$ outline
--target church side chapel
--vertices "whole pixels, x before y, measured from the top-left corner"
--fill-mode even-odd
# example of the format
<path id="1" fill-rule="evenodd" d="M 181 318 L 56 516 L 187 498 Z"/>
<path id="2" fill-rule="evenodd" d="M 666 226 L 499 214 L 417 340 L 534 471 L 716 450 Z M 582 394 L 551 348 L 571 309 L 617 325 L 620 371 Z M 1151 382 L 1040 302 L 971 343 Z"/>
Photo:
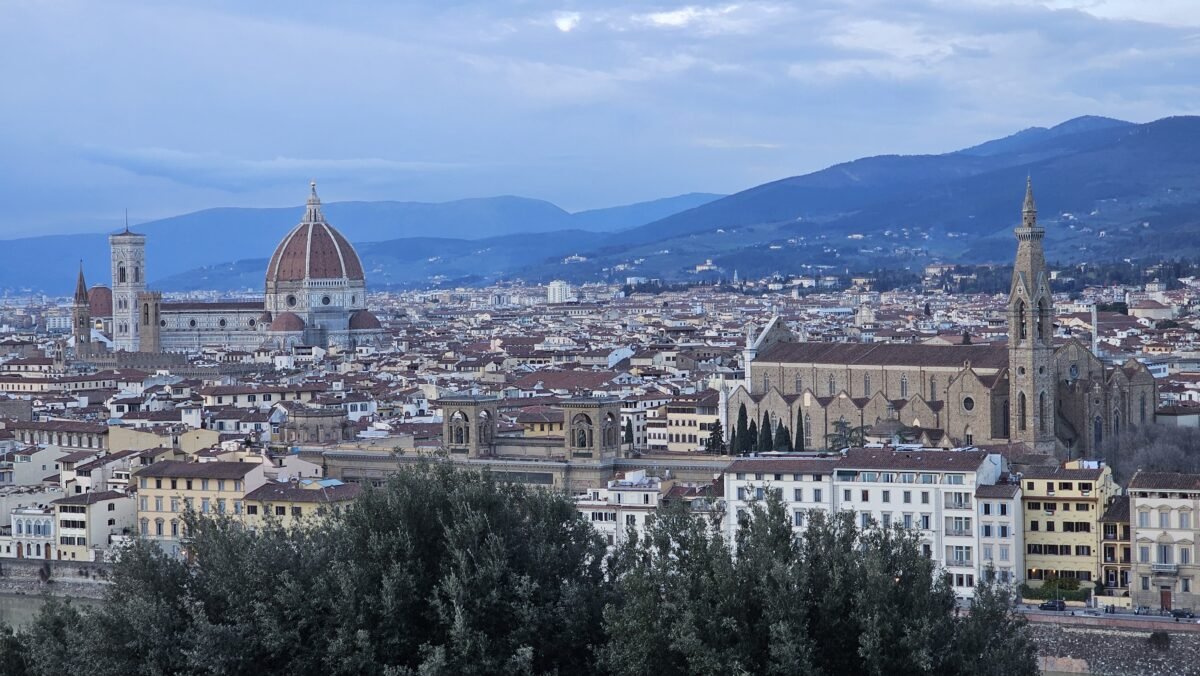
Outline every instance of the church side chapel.
<path id="1" fill-rule="evenodd" d="M 1022 444 L 1029 451 L 1076 458 L 1094 455 L 1106 438 L 1120 434 L 1124 426 L 1153 422 L 1157 397 L 1156 381 L 1144 365 L 1132 359 L 1119 366 L 1108 366 L 1078 339 L 1055 339 L 1052 295 L 1044 255 L 1045 230 L 1038 223 L 1031 182 L 1027 182 L 1021 224 L 1015 229 L 1017 251 L 1007 311 L 1008 344 L 918 345 L 877 343 L 817 343 L 803 341 L 776 316 L 759 332 L 749 332 L 743 357 L 747 383 L 728 394 L 727 419 L 732 426 L 744 405 L 749 419 L 789 428 L 797 450 L 821 450 L 845 441 L 902 441 L 946 448 L 979 445 Z"/>

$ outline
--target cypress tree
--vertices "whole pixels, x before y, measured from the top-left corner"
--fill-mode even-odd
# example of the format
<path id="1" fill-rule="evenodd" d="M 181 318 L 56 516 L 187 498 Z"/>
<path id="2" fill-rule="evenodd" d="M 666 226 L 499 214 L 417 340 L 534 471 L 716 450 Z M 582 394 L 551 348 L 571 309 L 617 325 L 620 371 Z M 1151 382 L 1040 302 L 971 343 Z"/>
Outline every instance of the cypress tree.
<path id="1" fill-rule="evenodd" d="M 781 452 L 787 452 L 791 451 L 792 442 L 790 433 L 787 427 L 781 424 L 777 428 L 774 437 L 773 450 Z"/>
<path id="2" fill-rule="evenodd" d="M 632 420 L 631 418 L 626 420 L 624 432 L 624 443 L 632 445 L 634 442 L 634 430 Z"/>
<path id="3" fill-rule="evenodd" d="M 766 412 L 764 411 L 761 424 L 758 431 L 756 451 L 760 452 L 772 451 L 774 443 L 770 420 Z"/>
<path id="4" fill-rule="evenodd" d="M 803 411 L 802 409 L 797 412 L 796 426 L 797 432 L 794 439 L 794 445 L 796 451 L 804 451 L 804 436 L 805 432 L 804 428 Z"/>
<path id="5" fill-rule="evenodd" d="M 736 426 L 736 437 L 738 441 L 738 446 L 732 448 L 736 453 L 745 453 L 753 442 L 755 438 L 748 435 L 748 416 L 745 404 L 740 405 Z"/>
<path id="6" fill-rule="evenodd" d="M 751 420 L 745 438 L 739 436 L 739 442 L 745 449 L 742 454 L 755 450 L 754 444 L 758 442 L 759 436 L 757 422 Z"/>

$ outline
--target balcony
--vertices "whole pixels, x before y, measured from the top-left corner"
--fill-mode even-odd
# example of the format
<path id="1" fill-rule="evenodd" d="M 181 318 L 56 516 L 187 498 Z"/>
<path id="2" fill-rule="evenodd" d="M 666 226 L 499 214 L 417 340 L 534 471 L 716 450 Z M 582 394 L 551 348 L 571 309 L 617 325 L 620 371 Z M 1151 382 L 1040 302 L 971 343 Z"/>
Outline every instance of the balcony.
<path id="1" fill-rule="evenodd" d="M 1157 575 L 1178 575 L 1178 564 L 1170 563 L 1153 563 L 1151 567 L 1152 572 Z"/>
<path id="2" fill-rule="evenodd" d="M 945 529 L 945 535 L 950 536 L 965 537 L 963 536 L 969 537 L 974 535 L 973 529 L 967 528 L 951 528 L 953 527 Z"/>
<path id="3" fill-rule="evenodd" d="M 972 559 L 967 559 L 955 558 L 947 561 L 946 565 L 954 567 L 962 567 L 973 568 L 974 564 Z"/>
<path id="4" fill-rule="evenodd" d="M 971 510 L 973 509 L 971 501 L 957 501 L 947 500 L 945 503 L 945 508 L 950 509 Z"/>

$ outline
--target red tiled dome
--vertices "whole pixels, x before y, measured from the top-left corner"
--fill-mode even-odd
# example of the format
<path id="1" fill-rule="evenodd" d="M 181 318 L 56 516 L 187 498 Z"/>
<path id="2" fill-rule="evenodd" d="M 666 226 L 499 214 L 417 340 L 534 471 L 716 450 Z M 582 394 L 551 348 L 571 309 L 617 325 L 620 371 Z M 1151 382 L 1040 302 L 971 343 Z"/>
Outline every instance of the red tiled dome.
<path id="1" fill-rule="evenodd" d="M 354 249 L 341 233 L 325 222 L 313 183 L 313 190 L 310 196 L 303 220 L 281 242 L 271 258 L 267 272 L 267 283 L 301 281 L 305 279 L 335 279 L 364 280 L 363 267 Z"/>
<path id="2" fill-rule="evenodd" d="M 289 312 L 285 312 L 279 314 L 272 322 L 269 330 L 273 332 L 298 332 L 305 330 L 305 324 L 304 320 L 294 313 Z"/>
<path id="3" fill-rule="evenodd" d="M 383 328 L 377 317 L 367 310 L 357 310 L 351 316 L 349 322 L 349 329 L 354 330 L 375 330 Z"/>
<path id="4" fill-rule="evenodd" d="M 107 317 L 112 316 L 113 310 L 113 305 L 112 292 L 109 288 L 102 286 L 93 286 L 87 293 L 90 317 Z"/>

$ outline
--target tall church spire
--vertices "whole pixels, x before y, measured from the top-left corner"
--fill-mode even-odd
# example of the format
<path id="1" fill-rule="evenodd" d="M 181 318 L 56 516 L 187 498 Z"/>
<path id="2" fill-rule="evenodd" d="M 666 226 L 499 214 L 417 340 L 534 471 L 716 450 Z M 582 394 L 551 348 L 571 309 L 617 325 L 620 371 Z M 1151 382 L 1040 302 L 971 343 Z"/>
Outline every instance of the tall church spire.
<path id="1" fill-rule="evenodd" d="M 1037 452 L 1053 453 L 1056 448 L 1055 422 L 1057 396 L 1053 336 L 1053 303 L 1045 261 L 1043 245 L 1045 230 L 1038 225 L 1031 180 L 1027 178 L 1021 225 L 1013 231 L 1018 244 L 1008 307 L 1009 393 L 1008 435 L 1011 442 L 1022 442 Z"/>
<path id="2" fill-rule="evenodd" d="M 1027 175 L 1027 181 L 1026 190 L 1022 212 L 1022 223 L 1023 227 L 1028 228 L 1036 227 L 1037 219 L 1037 210 L 1033 195 L 1031 177 Z"/>
<path id="3" fill-rule="evenodd" d="M 74 302 L 77 304 L 86 304 L 89 302 L 88 297 L 88 292 L 86 282 L 84 277 L 83 264 L 80 260 L 79 274 L 78 272 L 77 284 L 74 297 Z"/>

